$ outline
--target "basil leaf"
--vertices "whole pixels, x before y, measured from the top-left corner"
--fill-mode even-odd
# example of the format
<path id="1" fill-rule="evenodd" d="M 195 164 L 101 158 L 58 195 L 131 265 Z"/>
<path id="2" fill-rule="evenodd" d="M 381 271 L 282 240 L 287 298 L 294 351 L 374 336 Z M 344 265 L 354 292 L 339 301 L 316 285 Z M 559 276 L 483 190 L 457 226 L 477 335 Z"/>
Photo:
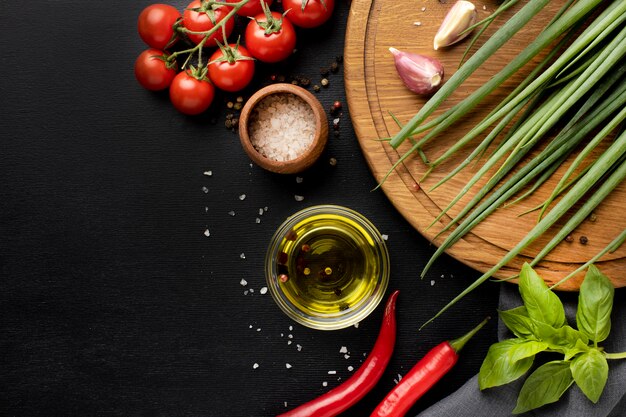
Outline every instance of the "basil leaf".
<path id="1" fill-rule="evenodd" d="M 529 338 L 533 337 L 533 324 L 524 305 L 510 310 L 498 311 L 499 317 L 509 330 L 518 337 L 523 338 Z"/>
<path id="2" fill-rule="evenodd" d="M 556 402 L 571 385 L 574 381 L 569 361 L 553 361 L 545 364 L 536 369 L 526 380 L 520 392 L 517 403 L 513 413 L 518 414 L 537 408 L 550 403 Z"/>
<path id="3" fill-rule="evenodd" d="M 520 273 L 519 290 L 527 310 L 529 317 L 534 320 L 542 322 L 557 328 L 565 324 L 565 315 L 563 306 L 557 295 L 550 291 L 543 279 L 525 262 Z"/>
<path id="4" fill-rule="evenodd" d="M 481 390 L 488 388 L 502 385 L 515 380 L 527 372 L 532 365 L 534 358 L 534 352 L 531 355 L 532 349 L 525 351 L 522 345 L 530 342 L 523 339 L 509 339 L 493 344 L 490 348 L 481 366 L 478 378 L 479 386 Z"/>
<path id="5" fill-rule="evenodd" d="M 578 339 L 573 347 L 566 348 L 564 352 L 565 357 L 564 358 L 565 360 L 569 360 L 571 359 L 578 354 L 588 352 L 591 348 L 585 343 L 580 339 Z"/>
<path id="6" fill-rule="evenodd" d="M 614 287 L 607 277 L 598 270 L 595 266 L 591 265 L 586 274 L 580 289 L 576 319 L 578 329 L 589 337 L 593 341 L 597 343 L 606 339 L 610 333 L 611 327 L 611 321 L 610 317 L 613 304 L 614 292 Z"/>
<path id="7" fill-rule="evenodd" d="M 607 381 L 609 368 L 606 358 L 599 350 L 594 348 L 576 358 L 571 364 L 570 368 L 575 382 L 583 392 L 593 403 L 597 403 L 602 393 Z"/>
<path id="8" fill-rule="evenodd" d="M 546 342 L 551 349 L 560 351 L 564 353 L 569 350 L 576 348 L 576 346 L 580 346 L 580 343 L 587 345 L 589 341 L 586 335 L 568 325 L 562 326 L 558 328 L 553 327 L 541 322 L 533 322 L 534 329 L 534 333 L 538 340 Z"/>

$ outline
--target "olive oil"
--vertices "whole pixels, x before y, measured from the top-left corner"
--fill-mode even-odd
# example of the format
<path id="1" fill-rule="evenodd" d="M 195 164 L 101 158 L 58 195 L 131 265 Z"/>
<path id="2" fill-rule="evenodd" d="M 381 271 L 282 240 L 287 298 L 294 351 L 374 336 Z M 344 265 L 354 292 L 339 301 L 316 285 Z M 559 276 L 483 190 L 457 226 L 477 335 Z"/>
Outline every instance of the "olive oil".
<path id="1" fill-rule="evenodd" d="M 384 250 L 384 243 L 375 241 L 370 231 L 357 221 L 336 213 L 321 213 L 307 217 L 296 223 L 285 233 L 277 248 L 276 265 L 278 284 L 287 300 L 304 314 L 310 316 L 336 316 L 359 308 L 380 288 L 383 273 L 387 273 L 386 251 L 381 254 L 381 243 Z"/>

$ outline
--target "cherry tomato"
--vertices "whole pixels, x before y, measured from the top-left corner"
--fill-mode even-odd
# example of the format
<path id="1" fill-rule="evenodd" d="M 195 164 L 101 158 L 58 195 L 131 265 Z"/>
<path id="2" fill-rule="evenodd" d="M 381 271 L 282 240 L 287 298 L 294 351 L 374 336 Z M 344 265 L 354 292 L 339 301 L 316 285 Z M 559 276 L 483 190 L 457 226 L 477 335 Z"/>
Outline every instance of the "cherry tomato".
<path id="1" fill-rule="evenodd" d="M 223 91 L 233 92 L 241 90 L 247 86 L 253 78 L 255 68 L 255 64 L 250 54 L 245 47 L 234 44 L 229 44 L 229 49 L 219 49 L 213 53 L 209 60 L 208 71 L 209 77 L 215 86 Z"/>
<path id="2" fill-rule="evenodd" d="M 194 0 L 188 5 L 183 14 L 183 23 L 184 27 L 192 31 L 199 32 L 207 31 L 213 28 L 215 25 L 209 16 L 211 12 L 216 23 L 224 19 L 232 9 L 231 7 L 217 5 L 213 10 L 206 10 L 202 9 L 202 2 L 199 0 Z M 205 42 L 204 46 L 208 47 L 217 46 L 215 40 L 222 41 L 223 39 L 221 27 L 210 35 L 209 39 Z M 202 35 L 187 33 L 189 39 L 197 45 L 206 37 Z M 232 17 L 225 23 L 226 37 L 230 35 L 234 27 L 234 20 Z M 195 11 L 190 9 L 197 9 L 200 8 L 200 11 Z"/>
<path id="3" fill-rule="evenodd" d="M 294 25 L 304 28 L 311 28 L 319 26 L 328 20 L 331 16 L 334 9 L 334 0 L 282 0 L 284 10 L 288 11 L 286 15 Z"/>
<path id="4" fill-rule="evenodd" d="M 296 44 L 296 35 L 294 27 L 289 20 L 277 12 L 271 12 L 272 19 L 277 26 L 279 21 L 280 28 L 276 31 L 266 35 L 264 26 L 268 20 L 265 14 L 260 14 L 248 23 L 245 33 L 245 43 L 252 56 L 263 62 L 271 63 L 281 61 L 287 58 L 293 51 Z"/>
<path id="5" fill-rule="evenodd" d="M 215 91 L 213 86 L 208 79 L 199 80 L 185 70 L 176 75 L 170 87 L 170 99 L 175 108 L 182 113 L 189 115 L 196 115 L 205 111 L 211 104 L 213 100 Z"/>
<path id="6" fill-rule="evenodd" d="M 138 31 L 141 38 L 148 46 L 156 49 L 163 50 L 171 39 L 174 34 L 173 25 L 181 16 L 180 12 L 172 6 L 164 4 L 153 4 L 143 9 L 138 18 Z"/>
<path id="7" fill-rule="evenodd" d="M 261 0 L 249 0 L 246 4 L 241 7 L 236 13 L 241 16 L 248 17 L 252 17 L 264 12 L 261 5 Z M 273 2 L 273 0 L 263 0 L 265 4 L 269 7 Z M 226 0 L 226 2 L 231 3 L 236 3 L 241 0 Z"/>
<path id="8" fill-rule="evenodd" d="M 149 90 L 156 91 L 165 89 L 170 86 L 176 74 L 175 64 L 169 68 L 164 58 L 167 58 L 163 51 L 151 48 L 142 52 L 135 61 L 134 70 L 136 78 L 143 87 Z"/>

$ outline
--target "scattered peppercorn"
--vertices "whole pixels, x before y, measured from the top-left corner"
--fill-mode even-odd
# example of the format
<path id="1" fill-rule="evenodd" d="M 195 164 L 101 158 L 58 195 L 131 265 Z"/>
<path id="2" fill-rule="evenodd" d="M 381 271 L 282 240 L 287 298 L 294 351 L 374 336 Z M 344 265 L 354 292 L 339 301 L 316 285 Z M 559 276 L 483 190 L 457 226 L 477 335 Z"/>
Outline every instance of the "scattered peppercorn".
<path id="1" fill-rule="evenodd" d="M 591 222 L 595 222 L 597 219 L 597 215 L 595 213 L 591 213 L 589 217 L 589 219 Z"/>
<path id="2" fill-rule="evenodd" d="M 565 241 L 569 243 L 573 242 L 573 237 L 570 235 L 568 235 L 565 239 Z"/>
<path id="3" fill-rule="evenodd" d="M 420 190 L 420 186 L 419 183 L 415 182 L 412 187 L 413 187 L 414 192 L 415 191 L 419 191 Z"/>
<path id="4" fill-rule="evenodd" d="M 230 101 L 228 102 L 227 103 L 227 108 L 232 109 L 234 105 L 235 104 L 231 101 Z"/>
<path id="5" fill-rule="evenodd" d="M 342 107 L 342 103 L 338 100 L 333 103 L 333 108 L 338 109 L 336 110 L 340 110 Z"/>
<path id="6" fill-rule="evenodd" d="M 588 239 L 587 237 L 583 235 L 584 236 L 580 236 L 579 241 L 581 244 L 586 245 L 588 243 Z"/>
<path id="7" fill-rule="evenodd" d="M 274 82 L 275 81 L 277 80 L 277 75 L 273 74 L 270 76 L 270 80 Z"/>
<path id="8" fill-rule="evenodd" d="M 339 64 L 343 63 L 343 56 L 336 56 L 335 61 L 338 65 Z"/>
<path id="9" fill-rule="evenodd" d="M 242 103 L 238 102 L 236 103 L 235 103 L 233 107 L 235 111 L 236 110 L 241 110 L 242 106 Z"/>
<path id="10" fill-rule="evenodd" d="M 339 130 L 335 130 L 334 132 L 334 136 L 337 137 L 341 136 L 340 135 L 340 131 Z"/>
<path id="11" fill-rule="evenodd" d="M 338 296 L 339 296 L 343 293 L 342 292 L 341 288 L 337 287 L 334 289 L 334 293 Z"/>
<path id="12" fill-rule="evenodd" d="M 332 157 L 329 159 L 329 163 L 331 166 L 335 166 L 337 165 L 337 161 L 336 158 Z"/>
<path id="13" fill-rule="evenodd" d="M 300 85 L 304 87 L 308 87 L 310 85 L 311 81 L 309 78 L 305 77 L 300 77 L 299 79 Z"/>
<path id="14" fill-rule="evenodd" d="M 329 74 L 329 68 L 328 68 L 322 67 L 324 68 L 320 68 L 320 75 L 323 77 L 327 77 Z"/>
<path id="15" fill-rule="evenodd" d="M 313 86 L 313 90 L 316 92 L 319 92 L 320 90 L 320 86 L 316 84 L 316 85 Z"/>
<path id="16" fill-rule="evenodd" d="M 284 75 L 278 75 L 277 77 L 277 81 L 281 83 L 285 82 L 285 78 L 286 79 Z"/>
<path id="17" fill-rule="evenodd" d="M 310 246 L 307 244 L 303 244 L 301 248 L 302 252 L 309 252 L 310 250 Z"/>
<path id="18" fill-rule="evenodd" d="M 337 73 L 339 69 L 339 66 L 337 62 L 333 62 L 331 65 L 330 70 L 333 73 Z"/>
<path id="19" fill-rule="evenodd" d="M 284 274 L 280 274 L 278 278 L 280 282 L 284 283 L 288 281 L 289 279 L 288 275 Z"/>
<path id="20" fill-rule="evenodd" d="M 326 78 L 322 78 L 320 82 L 323 87 L 327 87 L 329 84 L 329 80 Z"/>
<path id="21" fill-rule="evenodd" d="M 291 81 L 291 84 L 294 85 L 298 86 L 299 84 L 298 80 L 295 79 Z"/>
<path id="22" fill-rule="evenodd" d="M 242 96 L 238 96 L 236 99 L 237 104 L 238 103 L 242 103 L 243 102 L 243 98 Z"/>

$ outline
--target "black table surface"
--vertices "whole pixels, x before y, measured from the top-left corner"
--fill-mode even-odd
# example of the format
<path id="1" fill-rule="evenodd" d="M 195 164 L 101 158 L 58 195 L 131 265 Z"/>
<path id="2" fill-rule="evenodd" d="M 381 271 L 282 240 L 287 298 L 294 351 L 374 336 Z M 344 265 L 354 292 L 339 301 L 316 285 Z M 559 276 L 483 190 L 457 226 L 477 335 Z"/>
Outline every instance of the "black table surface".
<path id="1" fill-rule="evenodd" d="M 358 326 L 336 331 L 311 330 L 294 322 L 280 311 L 268 293 L 262 294 L 264 254 L 274 230 L 289 215 L 308 206 L 327 203 L 343 205 L 363 213 L 387 236 L 391 260 L 391 280 L 388 292 L 399 288 L 397 341 L 394 355 L 378 386 L 344 416 L 366 416 L 402 375 L 436 343 L 459 336 L 496 311 L 499 284 L 486 283 L 421 332 L 418 327 L 479 274 L 446 255 L 421 281 L 419 274 L 434 249 L 396 210 L 382 191 L 372 191 L 376 184 L 359 147 L 350 120 L 341 71 L 329 74 L 330 85 L 316 94 L 326 109 L 337 99 L 343 103 L 338 137 L 331 133 L 327 148 L 315 167 L 299 175 L 276 175 L 253 165 L 240 147 L 237 134 L 225 128 L 226 103 L 237 95 L 218 95 L 210 113 L 186 118 L 172 109 L 166 93 L 151 93 L 138 86 L 132 70 L 135 57 L 146 48 L 136 33 L 136 16 L 149 3 L 112 0 L 100 2 L 4 0 L 0 6 L 0 61 L 2 65 L 0 119 L 0 415 L 10 416 L 272 416 L 325 392 L 350 376 L 373 346 L 382 317 L 382 305 Z M 298 30 L 298 51 L 283 65 L 259 65 L 254 84 L 242 94 L 247 97 L 275 74 L 289 78 L 301 74 L 319 83 L 321 70 L 342 54 L 350 3 L 340 0 L 331 20 L 319 29 Z M 466 347 L 457 366 L 413 407 L 412 415 L 447 396 L 477 372 L 489 345 L 497 339 L 495 319 Z M 171 2 L 181 10 L 187 2 Z"/>

